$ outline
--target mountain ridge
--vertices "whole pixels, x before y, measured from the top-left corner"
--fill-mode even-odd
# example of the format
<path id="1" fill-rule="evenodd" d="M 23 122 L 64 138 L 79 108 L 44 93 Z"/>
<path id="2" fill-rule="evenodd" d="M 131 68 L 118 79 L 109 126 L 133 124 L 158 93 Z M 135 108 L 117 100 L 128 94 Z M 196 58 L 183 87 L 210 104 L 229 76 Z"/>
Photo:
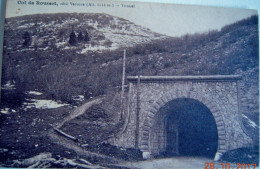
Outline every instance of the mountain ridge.
<path id="1" fill-rule="evenodd" d="M 24 39 L 22 38 L 24 33 L 27 32 L 31 35 L 31 42 L 29 46 L 29 49 L 37 48 L 39 50 L 48 50 L 47 45 L 51 45 L 59 50 L 64 50 L 68 49 L 77 50 L 76 53 L 86 53 L 87 51 L 100 50 L 114 50 L 123 47 L 136 45 L 142 43 L 146 43 L 156 39 L 164 38 L 167 36 L 152 32 L 148 28 L 144 28 L 129 21 L 121 18 L 106 14 L 86 13 L 61 13 L 57 14 L 43 14 L 29 15 L 10 18 L 7 18 L 5 24 L 5 44 L 8 50 L 17 46 L 17 49 L 22 49 L 21 45 Z M 77 46 L 68 44 L 70 33 L 74 32 L 78 36 L 81 32 L 89 35 L 91 40 L 87 43 L 77 43 Z M 13 40 L 14 37 L 17 41 L 16 45 L 10 46 L 9 42 Z"/>

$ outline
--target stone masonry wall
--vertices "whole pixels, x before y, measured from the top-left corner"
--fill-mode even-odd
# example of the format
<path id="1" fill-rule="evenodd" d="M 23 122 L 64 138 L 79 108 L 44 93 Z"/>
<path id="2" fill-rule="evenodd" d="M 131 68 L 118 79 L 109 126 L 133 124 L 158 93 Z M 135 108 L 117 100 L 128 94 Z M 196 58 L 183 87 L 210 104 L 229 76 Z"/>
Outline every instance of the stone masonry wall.
<path id="1" fill-rule="evenodd" d="M 209 108 L 215 119 L 218 131 L 218 152 L 224 152 L 228 150 L 251 145 L 252 144 L 252 140 L 244 131 L 241 126 L 241 116 L 238 111 L 237 88 L 237 81 L 231 81 L 212 82 L 206 81 L 177 81 L 175 82 L 148 82 L 140 84 L 140 92 L 141 90 L 140 98 L 141 102 L 140 103 L 141 109 L 139 119 L 140 117 L 139 126 L 139 148 L 143 151 L 149 151 L 149 135 L 153 122 L 155 116 L 159 109 L 169 101 L 179 98 L 191 98 L 199 101 Z M 136 118 L 136 106 L 137 94 L 136 83 L 131 83 L 131 88 L 129 91 L 129 115 L 128 124 L 125 132 L 118 138 L 114 140 L 113 144 L 124 147 L 130 147 L 134 148 L 135 144 Z"/>

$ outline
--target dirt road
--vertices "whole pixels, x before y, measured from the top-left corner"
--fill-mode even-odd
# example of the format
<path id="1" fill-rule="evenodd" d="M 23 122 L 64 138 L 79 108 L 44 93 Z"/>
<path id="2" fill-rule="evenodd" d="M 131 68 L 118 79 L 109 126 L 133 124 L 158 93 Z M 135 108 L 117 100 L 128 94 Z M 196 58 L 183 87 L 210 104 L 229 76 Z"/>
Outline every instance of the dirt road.
<path id="1" fill-rule="evenodd" d="M 99 98 L 95 99 L 86 103 L 81 106 L 77 108 L 70 114 L 61 122 L 58 123 L 56 127 L 59 128 L 65 123 L 68 121 L 73 119 L 85 113 L 85 111 L 93 105 L 101 103 L 103 98 Z"/>

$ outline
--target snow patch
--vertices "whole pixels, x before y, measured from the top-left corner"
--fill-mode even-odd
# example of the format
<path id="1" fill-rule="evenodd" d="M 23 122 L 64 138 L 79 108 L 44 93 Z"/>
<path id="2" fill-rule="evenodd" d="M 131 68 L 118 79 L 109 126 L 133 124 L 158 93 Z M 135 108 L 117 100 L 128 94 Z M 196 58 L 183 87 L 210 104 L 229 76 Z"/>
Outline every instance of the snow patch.
<path id="1" fill-rule="evenodd" d="M 62 42 L 56 43 L 57 48 L 58 48 L 67 44 L 67 42 L 66 41 Z"/>
<path id="2" fill-rule="evenodd" d="M 3 114 L 7 114 L 13 113 L 17 112 L 13 109 L 7 108 L 3 108 L 5 109 L 1 109 L 0 112 Z"/>
<path id="3" fill-rule="evenodd" d="M 84 101 L 84 96 L 83 95 L 79 95 L 77 96 L 73 96 L 73 100 L 77 101 L 81 101 L 79 102 Z"/>
<path id="4" fill-rule="evenodd" d="M 14 84 L 10 81 L 6 81 L 8 82 L 2 86 L 2 89 L 9 90 L 11 90 L 16 89 Z"/>
<path id="5" fill-rule="evenodd" d="M 17 29 L 21 29 L 28 28 L 31 26 L 29 25 L 20 25 L 22 26 L 18 26 Z"/>
<path id="6" fill-rule="evenodd" d="M 9 114 L 10 112 L 9 113 L 9 108 L 4 108 L 6 109 L 1 109 L 0 113 L 1 112 L 3 114 Z"/>
<path id="7" fill-rule="evenodd" d="M 242 117 L 248 120 L 250 126 L 254 128 L 258 128 L 258 127 L 255 122 L 254 122 L 248 118 L 248 117 L 243 114 L 242 113 Z"/>
<path id="8" fill-rule="evenodd" d="M 69 105 L 70 104 L 59 103 L 52 100 L 43 100 L 31 99 L 27 101 L 31 101 L 29 103 L 27 102 L 24 103 L 25 109 L 32 108 L 42 109 L 46 109 L 57 108 Z"/>
<path id="9" fill-rule="evenodd" d="M 108 65 L 108 63 L 104 63 L 99 67 L 104 68 L 102 67 L 107 67 Z"/>
<path id="10" fill-rule="evenodd" d="M 88 52 L 89 51 L 97 51 L 108 50 L 108 49 L 112 50 L 115 48 L 111 47 L 110 48 L 103 46 L 98 46 L 86 45 L 85 47 L 87 48 L 82 49 L 81 52 L 77 52 L 77 53 L 84 54 Z"/>
<path id="11" fill-rule="evenodd" d="M 29 91 L 28 94 L 34 95 L 38 95 L 37 96 L 44 94 L 43 93 L 35 91 Z"/>
<path id="12" fill-rule="evenodd" d="M 44 51 L 50 48 L 48 46 L 46 47 L 41 50 L 45 50 Z"/>

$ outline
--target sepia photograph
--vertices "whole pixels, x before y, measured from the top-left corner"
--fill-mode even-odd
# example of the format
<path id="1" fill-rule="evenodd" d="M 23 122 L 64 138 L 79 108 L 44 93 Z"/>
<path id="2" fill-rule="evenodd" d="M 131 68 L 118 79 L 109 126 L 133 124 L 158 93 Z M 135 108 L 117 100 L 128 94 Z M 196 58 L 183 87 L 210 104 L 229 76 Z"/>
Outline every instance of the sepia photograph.
<path id="1" fill-rule="evenodd" d="M 77 0 L 7 0 L 5 12 L 2 63 L 1 88 L 0 127 L 0 167 L 11 168 L 97 168 L 184 169 L 188 168 L 209 169 L 259 168 L 259 51 L 258 10 L 248 9 L 144 2 Z"/>

